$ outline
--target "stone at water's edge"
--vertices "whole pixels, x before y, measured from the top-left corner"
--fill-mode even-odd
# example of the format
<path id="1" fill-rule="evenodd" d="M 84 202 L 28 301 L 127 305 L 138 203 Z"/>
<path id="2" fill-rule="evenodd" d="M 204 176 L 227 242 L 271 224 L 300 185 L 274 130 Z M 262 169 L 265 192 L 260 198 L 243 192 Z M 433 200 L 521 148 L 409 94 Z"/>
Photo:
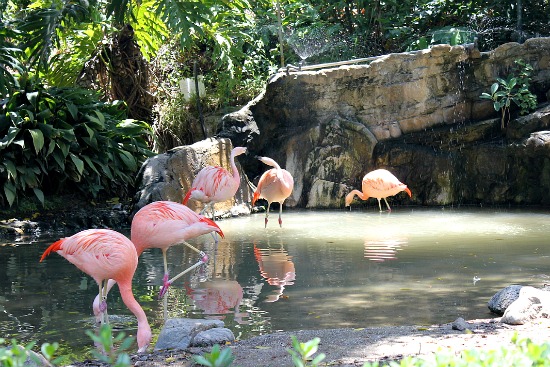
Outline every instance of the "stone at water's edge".
<path id="1" fill-rule="evenodd" d="M 234 342 L 235 338 L 231 330 L 224 328 L 224 321 L 216 320 L 205 320 L 181 318 L 175 319 L 168 319 L 165 324 L 158 337 L 154 350 L 156 351 L 160 350 L 177 349 L 182 350 L 189 347 L 200 346 L 210 346 L 215 344 L 219 344 L 223 345 L 227 342 Z"/>
<path id="2" fill-rule="evenodd" d="M 529 286 L 515 285 L 510 285 L 495 294 L 488 303 L 488 307 L 492 312 L 502 316 L 500 321 L 507 324 L 518 325 L 527 323 L 538 318 L 550 318 L 550 292 L 548 287 L 544 287 L 540 289 Z"/>
<path id="3" fill-rule="evenodd" d="M 533 66 L 532 88 L 542 103 L 546 102 L 550 84 L 550 38 L 535 38 L 522 43 L 507 43 L 492 51 L 481 53 L 472 47 L 440 45 L 417 52 L 384 55 L 367 65 L 351 65 L 314 71 L 277 74 L 271 79 L 263 93 L 238 112 L 224 116 L 217 135 L 237 140 L 237 144 L 246 143 L 252 154 L 268 156 L 277 161 L 295 177 L 295 190 L 284 205 L 311 208 L 343 208 L 345 194 L 354 188 L 360 189 L 362 177 L 369 171 L 378 168 L 387 168 L 412 190 L 413 198 L 401 194 L 389 199 L 395 202 L 428 205 L 475 204 L 550 204 L 550 141 L 543 132 L 550 128 L 550 108 L 544 107 L 533 114 L 512 120 L 505 131 L 500 130 L 500 114 L 494 111 L 491 101 L 479 98 L 482 92 L 487 92 L 498 77 L 507 77 L 516 59 L 522 59 Z M 242 165 L 252 181 L 262 173 L 264 166 L 249 161 Z"/>
<path id="4" fill-rule="evenodd" d="M 499 315 L 503 315 L 508 306 L 516 300 L 519 296 L 520 291 L 523 286 L 521 285 L 510 285 L 496 293 L 489 301 L 487 305 L 490 311 L 494 313 Z"/>
<path id="5" fill-rule="evenodd" d="M 521 288 L 517 299 L 509 305 L 501 319 L 501 322 L 514 325 L 526 324 L 527 323 L 541 317 L 546 318 L 550 318 L 550 292 L 532 287 L 526 286 Z"/>

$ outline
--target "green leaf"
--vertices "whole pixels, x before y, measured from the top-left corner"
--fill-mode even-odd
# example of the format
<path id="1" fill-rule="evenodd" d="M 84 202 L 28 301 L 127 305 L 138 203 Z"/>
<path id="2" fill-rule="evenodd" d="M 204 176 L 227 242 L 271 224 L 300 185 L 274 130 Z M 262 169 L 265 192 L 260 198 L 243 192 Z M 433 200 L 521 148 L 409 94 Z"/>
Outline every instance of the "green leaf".
<path id="1" fill-rule="evenodd" d="M 8 130 L 8 134 L 1 139 L 0 140 L 0 150 L 5 148 L 10 145 L 18 134 L 20 130 L 20 128 L 13 126 L 11 126 Z"/>
<path id="2" fill-rule="evenodd" d="M 119 150 L 119 156 L 124 163 L 126 167 L 131 170 L 136 170 L 137 168 L 137 163 L 134 157 L 128 152 L 123 150 Z"/>
<path id="3" fill-rule="evenodd" d="M 44 195 L 42 191 L 38 188 L 33 188 L 33 189 L 35 195 L 38 199 L 43 206 L 44 204 Z"/>
<path id="4" fill-rule="evenodd" d="M 4 192 L 9 205 L 11 207 L 16 197 L 16 189 L 14 185 L 10 182 L 5 182 L 4 187 Z"/>
<path id="5" fill-rule="evenodd" d="M 78 119 L 78 108 L 74 103 L 68 102 L 67 102 L 66 106 L 73 119 L 76 120 Z"/>
<path id="6" fill-rule="evenodd" d="M 58 140 L 56 144 L 59 148 L 63 154 L 63 159 L 65 159 L 69 153 L 70 146 L 67 144 L 63 142 Z"/>
<path id="7" fill-rule="evenodd" d="M 30 92 L 26 93 L 26 96 L 28 100 L 35 109 L 36 110 L 38 106 L 37 105 L 37 101 L 39 93 L 38 91 L 33 91 L 35 92 Z"/>
<path id="8" fill-rule="evenodd" d="M 59 344 L 56 342 L 52 344 L 48 343 L 43 343 L 41 347 L 41 351 L 44 356 L 47 360 L 51 360 L 52 359 L 54 354 L 57 350 L 59 348 Z"/>
<path id="9" fill-rule="evenodd" d="M 31 129 L 33 130 L 29 130 L 33 140 L 33 144 L 35 149 L 36 154 L 38 155 L 41 149 L 43 148 L 44 144 L 44 136 L 41 130 L 37 129 Z"/>
<path id="10" fill-rule="evenodd" d="M 9 160 L 10 159 L 5 159 L 3 163 L 6 168 L 8 172 L 8 181 L 10 178 L 14 180 L 17 179 L 17 170 L 16 166 L 13 161 Z"/>
<path id="11" fill-rule="evenodd" d="M 61 171 L 63 172 L 65 169 L 65 156 L 62 152 L 61 150 L 54 150 L 53 154 L 52 155 L 60 170 Z"/>
<path id="12" fill-rule="evenodd" d="M 56 146 L 56 144 L 54 140 L 50 140 L 48 149 L 46 153 L 46 157 L 50 155 L 54 150 Z"/>
<path id="13" fill-rule="evenodd" d="M 492 83 L 491 90 L 491 95 L 492 95 L 498 90 L 499 86 L 499 84 L 498 83 L 494 83 L 493 85 Z"/>
<path id="14" fill-rule="evenodd" d="M 82 175 L 84 168 L 84 163 L 82 160 L 72 153 L 69 153 L 70 157 L 72 161 L 75 165 L 80 176 L 81 175 Z"/>
<path id="15" fill-rule="evenodd" d="M 96 111 L 93 111 L 97 114 L 96 115 L 103 117 L 101 118 L 87 114 L 85 116 L 86 119 L 91 122 L 93 126 L 99 129 L 102 130 L 105 128 L 104 122 L 105 120 L 103 116 L 100 112 Z"/>
<path id="16" fill-rule="evenodd" d="M 99 175 L 99 173 L 92 160 L 87 155 L 83 155 L 82 158 L 87 164 L 95 173 Z"/>

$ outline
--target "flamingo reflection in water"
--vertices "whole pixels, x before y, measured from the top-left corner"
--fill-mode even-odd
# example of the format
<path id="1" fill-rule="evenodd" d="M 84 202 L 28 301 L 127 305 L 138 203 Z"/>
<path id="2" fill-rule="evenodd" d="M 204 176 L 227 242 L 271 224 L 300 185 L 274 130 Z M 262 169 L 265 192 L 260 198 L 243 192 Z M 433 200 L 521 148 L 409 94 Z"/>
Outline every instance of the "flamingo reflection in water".
<path id="1" fill-rule="evenodd" d="M 240 312 L 240 308 L 243 298 L 243 289 L 239 283 L 235 280 L 213 279 L 202 283 L 196 288 L 187 287 L 187 292 L 193 300 L 196 307 L 202 310 L 205 317 L 209 319 L 217 319 L 221 320 L 225 319 L 227 314 L 233 314 L 236 322 L 240 324 L 248 323 L 243 319 L 249 314 Z"/>
<path id="2" fill-rule="evenodd" d="M 397 260 L 397 252 L 401 250 L 409 241 L 405 238 L 382 238 L 378 239 L 370 238 L 365 240 L 364 245 L 364 257 L 372 261 L 381 262 L 388 260 Z"/>
<path id="3" fill-rule="evenodd" d="M 278 287 L 274 293 L 267 296 L 266 302 L 277 302 L 283 295 L 285 286 L 294 284 L 296 274 L 294 264 L 292 260 L 292 256 L 289 256 L 287 252 L 282 245 L 278 248 L 272 248 L 268 245 L 267 249 L 259 248 L 254 242 L 254 254 L 257 261 L 258 261 L 260 273 L 267 281 L 269 285 Z"/>
<path id="4" fill-rule="evenodd" d="M 207 270 L 207 274 L 201 274 L 202 279 L 206 278 L 206 281 L 195 282 L 186 285 L 186 292 L 191 298 L 194 304 L 198 309 L 202 310 L 205 317 L 211 319 L 225 319 L 226 315 L 233 314 L 235 322 L 242 324 L 247 324 L 246 318 L 248 313 L 239 311 L 243 301 L 243 289 L 239 282 L 223 278 L 223 274 L 228 272 L 223 270 L 235 265 L 235 256 L 231 250 L 228 242 L 225 240 L 218 243 L 215 248 Z"/>

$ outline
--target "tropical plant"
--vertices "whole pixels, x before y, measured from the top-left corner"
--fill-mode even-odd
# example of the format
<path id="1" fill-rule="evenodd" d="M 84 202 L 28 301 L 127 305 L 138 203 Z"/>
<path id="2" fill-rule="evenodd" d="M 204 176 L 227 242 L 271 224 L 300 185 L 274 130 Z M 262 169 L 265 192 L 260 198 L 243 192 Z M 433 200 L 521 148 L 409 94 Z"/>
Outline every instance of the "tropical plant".
<path id="1" fill-rule="evenodd" d="M 314 359 L 313 356 L 317 351 L 320 340 L 321 339 L 317 337 L 307 342 L 303 343 L 298 341 L 296 337 L 293 334 L 291 337 L 293 349 L 286 349 L 291 354 L 293 362 L 296 367 L 317 367 L 326 357 L 324 353 L 320 353 Z"/>
<path id="2" fill-rule="evenodd" d="M 127 367 L 132 365 L 130 357 L 126 352 L 132 345 L 134 338 L 126 336 L 124 332 L 119 333 L 113 337 L 112 329 L 110 325 L 102 325 L 97 334 L 89 330 L 85 333 L 93 340 L 95 344 L 100 346 L 100 350 L 94 349 L 92 352 L 93 357 L 102 362 L 106 363 L 110 366 L 119 367 Z M 116 344 L 118 347 L 114 348 Z"/>
<path id="3" fill-rule="evenodd" d="M 232 354 L 231 349 L 227 348 L 221 350 L 220 346 L 217 344 L 212 347 L 211 352 L 203 355 L 193 357 L 195 363 L 209 367 L 230 367 L 235 357 Z"/>
<path id="4" fill-rule="evenodd" d="M 529 90 L 531 81 L 531 76 L 533 69 L 531 65 L 521 60 L 515 60 L 515 67 L 512 72 L 505 79 L 496 77 L 497 82 L 491 85 L 490 93 L 483 92 L 480 97 L 483 99 L 488 99 L 492 100 L 495 111 L 501 111 L 501 128 L 504 130 L 511 117 L 510 109 L 512 108 L 512 102 L 520 108 L 519 113 L 523 115 L 535 109 L 537 105 L 537 97 Z"/>
<path id="5" fill-rule="evenodd" d="M 107 103 L 99 101 L 97 93 L 79 88 L 46 88 L 34 77 L 25 75 L 19 79 L 20 88 L 0 102 L 0 153 L 3 159 L 0 165 L 0 185 L 3 191 L 0 195 L 0 203 L 12 206 L 19 196 L 32 191 L 40 202 L 44 204 L 44 193 L 50 194 L 71 190 L 69 186 L 76 186 L 87 196 L 96 197 L 101 193 L 109 195 L 124 195 L 133 183 L 134 176 L 143 161 L 153 153 L 146 146 L 151 130 L 147 123 L 126 119 L 126 107 L 122 101 Z"/>
<path id="6" fill-rule="evenodd" d="M 0 96 L 5 96 L 12 92 L 18 85 L 17 74 L 25 73 L 25 67 L 21 61 L 23 57 L 23 51 L 12 44 L 9 39 L 17 38 L 18 32 L 6 28 L 3 23 L 0 23 Z"/>
<path id="7" fill-rule="evenodd" d="M 34 362 L 38 365 L 42 365 L 42 361 L 32 350 L 37 342 L 32 342 L 26 345 L 19 345 L 15 339 L 11 339 L 11 346 L 7 344 L 5 339 L 0 338 L 0 365 L 6 367 L 22 367 L 28 365 L 27 360 L 30 360 Z M 43 356 L 47 361 L 51 361 L 52 363 L 56 363 L 57 359 L 52 361 L 54 355 L 59 347 L 58 343 L 45 343 L 41 345 L 41 351 Z"/>

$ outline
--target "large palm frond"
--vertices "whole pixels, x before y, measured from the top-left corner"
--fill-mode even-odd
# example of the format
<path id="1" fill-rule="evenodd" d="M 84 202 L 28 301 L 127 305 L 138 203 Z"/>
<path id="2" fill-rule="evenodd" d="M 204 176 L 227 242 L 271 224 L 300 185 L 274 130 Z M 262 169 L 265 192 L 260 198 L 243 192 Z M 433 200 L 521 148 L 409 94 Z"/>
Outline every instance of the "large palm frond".
<path id="1" fill-rule="evenodd" d="M 64 29 L 74 23 L 79 23 L 87 18 L 88 12 L 87 8 L 79 3 L 69 0 L 61 3 L 54 3 L 48 8 L 40 8 L 30 7 L 25 17 L 17 23 L 17 28 L 26 36 L 23 47 L 27 52 L 29 63 L 41 70 L 45 69 L 48 65 L 50 55 L 52 54 L 54 49 L 59 47 L 59 38 Z"/>
<path id="2" fill-rule="evenodd" d="M 15 72 L 22 73 L 25 71 L 24 66 L 21 61 L 24 55 L 22 50 L 14 46 L 10 40 L 17 38 L 17 32 L 14 31 L 7 28 L 0 22 L 0 96 L 3 97 L 11 93 L 14 89 L 18 87 Z"/>

